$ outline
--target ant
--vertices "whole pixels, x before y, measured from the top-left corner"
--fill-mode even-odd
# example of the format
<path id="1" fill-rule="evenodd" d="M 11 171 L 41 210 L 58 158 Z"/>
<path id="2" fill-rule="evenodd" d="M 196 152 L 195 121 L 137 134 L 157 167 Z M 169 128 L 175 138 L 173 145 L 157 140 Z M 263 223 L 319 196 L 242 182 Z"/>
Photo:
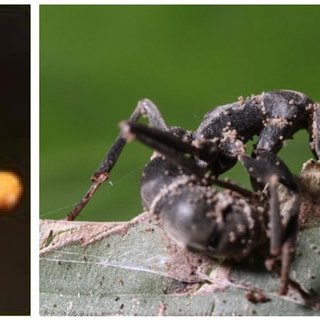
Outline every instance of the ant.
<path id="1" fill-rule="evenodd" d="M 141 182 L 141 195 L 144 208 L 162 219 L 165 231 L 177 244 L 190 250 L 214 257 L 221 257 L 229 259 L 240 259 L 248 256 L 253 249 L 265 243 L 269 243 L 269 257 L 266 261 L 267 268 L 278 273 L 281 280 L 279 294 L 286 295 L 289 285 L 297 289 L 306 301 L 311 300 L 310 295 L 296 282 L 289 277 L 290 264 L 295 252 L 297 237 L 300 202 L 299 189 L 293 175 L 285 164 L 277 155 L 282 146 L 284 140 L 291 138 L 299 129 L 307 129 L 310 133 L 310 145 L 316 159 L 320 159 L 320 104 L 314 102 L 303 93 L 289 90 L 266 92 L 246 98 L 239 98 L 237 102 L 217 107 L 207 113 L 197 129 L 193 132 L 177 127 L 167 126 L 156 105 L 148 99 L 139 101 L 128 121 L 120 123 L 121 132 L 92 178 L 92 185 L 76 207 L 67 216 L 66 220 L 74 220 L 101 184 L 108 179 L 109 174 L 127 142 L 135 138 L 155 151 L 150 161 L 145 167 Z M 231 183 L 219 180 L 218 176 L 232 168 L 239 159 L 249 174 L 254 192 L 245 189 Z M 283 217 L 280 211 L 277 188 L 280 183 L 285 186 L 292 200 L 290 209 Z M 245 143 L 255 135 L 259 136 L 251 156 L 245 154 Z M 149 119 L 149 126 L 137 122 L 142 115 Z M 225 190 L 217 193 L 211 185 L 223 186 Z M 260 192 L 267 189 L 267 194 Z"/>

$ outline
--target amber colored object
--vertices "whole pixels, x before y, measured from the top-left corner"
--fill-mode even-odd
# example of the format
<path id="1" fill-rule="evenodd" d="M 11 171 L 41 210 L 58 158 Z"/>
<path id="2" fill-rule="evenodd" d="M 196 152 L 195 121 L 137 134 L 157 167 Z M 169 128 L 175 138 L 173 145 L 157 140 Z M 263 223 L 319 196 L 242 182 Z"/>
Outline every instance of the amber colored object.
<path id="1" fill-rule="evenodd" d="M 22 195 L 23 189 L 22 183 L 18 175 L 12 172 L 6 171 L 0 171 L 0 213 L 11 213 L 13 209 L 17 206 Z"/>

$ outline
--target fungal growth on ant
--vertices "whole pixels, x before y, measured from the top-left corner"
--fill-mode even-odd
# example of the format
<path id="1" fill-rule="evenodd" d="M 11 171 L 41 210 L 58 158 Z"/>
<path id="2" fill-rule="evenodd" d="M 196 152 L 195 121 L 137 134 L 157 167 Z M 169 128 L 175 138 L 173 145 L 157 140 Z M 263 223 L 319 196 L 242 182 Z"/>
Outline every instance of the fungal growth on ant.
<path id="1" fill-rule="evenodd" d="M 240 99 L 236 102 L 217 107 L 207 113 L 197 129 L 193 132 L 177 127 L 167 126 L 157 107 L 148 99 L 139 101 L 128 121 L 121 123 L 121 132 L 108 152 L 97 171 L 93 174 L 91 187 L 75 208 L 67 215 L 67 220 L 74 220 L 101 184 L 106 181 L 126 142 L 135 139 L 152 148 L 155 152 L 150 161 L 145 167 L 141 182 L 141 191 L 142 203 L 146 210 L 159 216 L 168 235 L 183 247 L 209 256 L 238 259 L 248 256 L 253 249 L 265 243 L 269 243 L 269 256 L 266 261 L 266 267 L 280 276 L 281 282 L 279 294 L 286 295 L 289 285 L 296 288 L 305 300 L 311 301 L 311 295 L 302 289 L 300 285 L 289 277 L 289 271 L 296 247 L 300 201 L 299 189 L 293 175 L 285 164 L 277 155 L 285 140 L 291 138 L 299 129 L 308 129 L 310 136 L 310 145 L 316 159 L 320 159 L 320 104 L 314 102 L 303 93 L 287 90 L 280 90 Z M 230 183 L 221 181 L 217 178 L 235 165 L 237 161 L 241 162 L 249 174 L 254 192 L 249 191 Z M 280 209 L 278 191 L 279 186 L 285 187 L 292 201 L 290 207 L 284 216 Z M 246 153 L 245 143 L 257 134 L 258 140 L 250 157 Z M 149 126 L 137 122 L 142 115 L 149 119 Z M 220 193 L 213 189 L 213 185 L 221 186 L 226 189 Z"/>

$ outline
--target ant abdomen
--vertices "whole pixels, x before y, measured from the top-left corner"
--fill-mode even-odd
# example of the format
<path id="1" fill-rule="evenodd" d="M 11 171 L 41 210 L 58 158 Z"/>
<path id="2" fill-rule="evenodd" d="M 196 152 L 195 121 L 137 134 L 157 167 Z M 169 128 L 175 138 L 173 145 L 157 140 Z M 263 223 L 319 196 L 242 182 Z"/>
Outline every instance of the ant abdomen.
<path id="1" fill-rule="evenodd" d="M 148 211 L 158 215 L 163 223 L 164 228 L 168 235 L 175 240 L 177 244 L 192 251 L 201 252 L 207 255 L 215 257 L 234 258 L 240 258 L 246 256 L 254 248 L 266 240 L 265 216 L 267 212 L 263 211 L 255 210 L 250 201 L 239 195 L 229 191 L 219 192 L 214 191 L 210 186 L 203 186 L 189 176 L 183 174 L 176 176 L 171 182 L 169 178 L 160 185 L 153 183 L 151 165 L 146 171 L 144 175 L 142 193 L 146 200 L 148 192 L 153 193 L 153 197 L 151 202 L 146 203 L 146 208 Z M 158 160 L 155 164 L 159 165 L 162 161 Z"/>

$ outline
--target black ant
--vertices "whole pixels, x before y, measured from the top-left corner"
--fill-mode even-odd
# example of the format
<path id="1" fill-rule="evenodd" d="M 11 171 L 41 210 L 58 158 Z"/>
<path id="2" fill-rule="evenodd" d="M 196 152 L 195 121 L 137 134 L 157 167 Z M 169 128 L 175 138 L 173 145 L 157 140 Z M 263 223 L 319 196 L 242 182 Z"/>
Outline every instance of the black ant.
<path id="1" fill-rule="evenodd" d="M 310 297 L 297 283 L 289 278 L 290 265 L 296 246 L 300 200 L 298 187 L 290 170 L 276 154 L 281 148 L 284 140 L 291 138 L 299 129 L 308 129 L 310 133 L 311 148 L 316 158 L 320 159 L 320 104 L 314 102 L 304 94 L 288 90 L 271 91 L 245 99 L 241 98 L 236 102 L 218 107 L 207 113 L 197 130 L 193 132 L 177 127 L 167 126 L 157 107 L 148 99 L 140 101 L 127 122 L 121 122 L 121 132 L 92 178 L 93 184 L 80 202 L 68 215 L 67 220 L 74 220 L 99 186 L 107 179 L 127 140 L 136 139 L 155 150 L 154 154 L 144 170 L 141 183 L 141 195 L 143 204 L 146 210 L 160 216 L 167 234 L 182 247 L 211 256 L 237 259 L 247 256 L 254 248 L 268 242 L 270 254 L 266 264 L 269 269 L 277 272 L 281 279 L 280 294 L 286 294 L 289 284 L 297 289 L 306 300 Z M 236 164 L 238 159 L 249 173 L 254 192 L 249 191 L 230 183 L 218 180 L 218 176 L 228 170 Z M 284 218 L 280 213 L 277 187 L 279 183 L 283 184 L 292 198 L 291 207 Z M 245 143 L 255 135 L 259 135 L 251 157 L 245 154 Z M 149 120 L 149 126 L 137 123 L 141 116 L 146 116 Z M 224 192 L 218 192 L 211 188 L 214 184 L 226 188 Z M 257 196 L 262 189 L 268 190 L 268 196 Z"/>

